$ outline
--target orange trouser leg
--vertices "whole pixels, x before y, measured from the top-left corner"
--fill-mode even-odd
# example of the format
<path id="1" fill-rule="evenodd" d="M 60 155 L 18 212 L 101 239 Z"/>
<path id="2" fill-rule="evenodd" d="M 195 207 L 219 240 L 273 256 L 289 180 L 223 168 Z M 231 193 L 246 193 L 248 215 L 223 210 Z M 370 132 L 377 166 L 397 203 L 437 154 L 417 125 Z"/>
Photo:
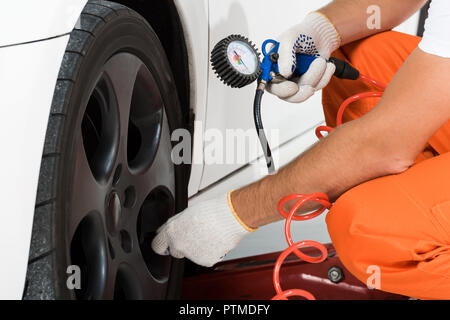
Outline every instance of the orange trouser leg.
<path id="1" fill-rule="evenodd" d="M 368 280 L 372 265 L 380 270 L 380 284 L 382 290 L 423 299 L 450 299 L 450 152 L 450 126 L 448 122 L 429 142 L 431 148 L 423 152 L 414 167 L 401 174 L 373 180 L 356 187 L 345 194 L 338 200 L 327 216 L 328 231 L 339 255 L 345 266 L 364 283 Z M 363 73 L 388 84 L 402 64 L 418 44 L 419 38 L 395 32 L 386 32 L 348 45 L 335 52 L 336 57 L 349 61 Z M 336 113 L 340 105 L 345 99 L 354 94 L 376 89 L 360 81 L 352 81 L 333 79 L 330 84 L 323 92 L 324 112 L 328 125 L 335 126 Z M 378 99 L 367 99 L 351 105 L 344 115 L 344 121 L 350 121 L 367 113 L 376 105 Z M 436 152 L 443 155 L 432 158 Z"/>
<path id="2" fill-rule="evenodd" d="M 348 270 L 366 284 L 371 274 L 371 267 L 379 268 L 380 289 L 386 291 L 421 299 L 450 299 L 450 152 L 446 154 L 421 162 L 402 174 L 379 178 L 363 184 L 345 193 L 333 206 L 326 218 L 329 233 L 341 260 Z M 369 281 L 370 285 L 377 281 Z"/>

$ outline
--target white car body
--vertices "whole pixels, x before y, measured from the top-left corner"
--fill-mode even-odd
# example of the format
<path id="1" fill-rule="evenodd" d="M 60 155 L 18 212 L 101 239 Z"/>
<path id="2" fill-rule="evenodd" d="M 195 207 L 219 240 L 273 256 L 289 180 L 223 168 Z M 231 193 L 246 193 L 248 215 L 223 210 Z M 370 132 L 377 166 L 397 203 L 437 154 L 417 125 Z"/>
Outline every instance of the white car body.
<path id="1" fill-rule="evenodd" d="M 38 1 L 16 0 L 0 2 L 0 29 L 7 32 L 0 32 L 0 148 L 2 155 L 0 162 L 0 196 L 2 207 L 0 218 L 0 299 L 18 299 L 22 297 L 25 280 L 39 173 L 49 114 L 58 73 L 69 37 L 87 0 L 42 0 Z M 183 26 L 189 57 L 189 70 L 191 82 L 190 95 L 191 106 L 203 130 L 214 128 L 223 132 L 227 129 L 253 129 L 253 121 L 251 103 L 255 92 L 252 86 L 239 90 L 227 88 L 215 76 L 210 66 L 209 57 L 210 50 L 222 38 L 235 33 L 246 35 L 259 46 L 267 38 L 274 37 L 290 26 L 300 21 L 305 14 L 329 2 L 325 0 L 315 1 L 283 0 L 285 10 L 268 0 L 220 0 L 174 0 Z M 289 105 L 266 94 L 264 102 L 263 118 L 267 129 L 280 128 L 280 160 L 283 164 L 312 144 L 311 129 L 324 121 L 320 104 L 320 95 L 315 96 L 302 106 Z M 201 162 L 193 164 L 189 187 L 189 193 L 192 202 L 199 201 L 211 194 L 244 184 L 261 176 L 261 172 L 242 170 L 234 174 L 242 165 L 205 164 Z M 201 130 L 195 132 L 194 158 L 202 160 L 205 143 Z M 417 15 L 404 27 L 404 31 L 415 33 L 417 25 Z M 279 249 L 276 245 L 264 248 L 269 251 Z M 325 228 L 321 221 L 316 228 Z M 242 246 L 249 246 L 251 240 Z"/>

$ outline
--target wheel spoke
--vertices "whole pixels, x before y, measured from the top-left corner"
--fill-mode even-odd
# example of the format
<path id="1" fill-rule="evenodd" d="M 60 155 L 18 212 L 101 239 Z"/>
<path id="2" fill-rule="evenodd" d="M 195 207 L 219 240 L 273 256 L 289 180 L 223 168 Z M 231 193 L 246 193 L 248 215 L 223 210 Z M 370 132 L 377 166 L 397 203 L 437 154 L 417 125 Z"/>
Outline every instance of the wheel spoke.
<path id="1" fill-rule="evenodd" d="M 106 278 L 104 291 L 101 299 L 104 300 L 113 300 L 114 298 L 114 291 L 116 283 L 117 271 L 117 266 L 109 260 L 108 262 L 108 266 Z"/>
<path id="2" fill-rule="evenodd" d="M 150 191 L 162 186 L 167 188 L 175 198 L 175 179 L 174 166 L 171 157 L 171 152 L 172 148 L 171 146 L 169 130 L 167 118 L 164 115 L 161 136 L 159 143 L 158 149 L 153 162 L 147 170 L 141 174 L 133 176 L 133 179 L 139 190 L 137 206 L 141 206 Z"/>
<path id="3" fill-rule="evenodd" d="M 120 131 L 120 148 L 119 152 L 121 156 L 125 153 L 126 155 L 127 140 L 130 109 L 136 77 L 143 63 L 135 56 L 128 53 L 120 53 L 110 59 L 105 66 L 104 72 L 110 80 L 113 87 L 117 102 L 119 111 Z"/>
<path id="4" fill-rule="evenodd" d="M 103 212 L 106 192 L 105 188 L 97 182 L 93 175 L 86 156 L 81 137 L 78 146 L 75 157 L 76 157 L 73 178 L 70 203 L 71 208 L 68 233 L 69 231 L 69 240 L 71 240 L 78 225 L 85 216 L 92 211 Z"/>

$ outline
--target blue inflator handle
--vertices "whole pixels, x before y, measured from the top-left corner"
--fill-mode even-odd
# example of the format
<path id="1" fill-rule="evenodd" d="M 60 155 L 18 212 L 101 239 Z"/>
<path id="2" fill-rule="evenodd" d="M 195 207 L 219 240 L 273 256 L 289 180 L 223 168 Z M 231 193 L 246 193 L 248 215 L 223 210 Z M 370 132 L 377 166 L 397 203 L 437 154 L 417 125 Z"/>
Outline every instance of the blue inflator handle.
<path id="1" fill-rule="evenodd" d="M 296 57 L 296 68 L 293 74 L 294 77 L 299 77 L 307 72 L 309 68 L 313 61 L 315 61 L 316 57 L 314 56 L 307 55 L 303 54 L 297 54 Z"/>
<path id="2" fill-rule="evenodd" d="M 280 43 L 272 39 L 268 39 L 263 43 L 262 50 L 264 58 L 261 64 L 261 74 L 260 79 L 270 83 L 272 79 L 271 73 L 279 74 L 278 64 L 277 62 L 279 57 L 278 54 Z M 336 67 L 335 76 L 342 79 L 357 80 L 359 77 L 359 71 L 351 66 L 348 62 L 332 57 L 327 61 L 334 63 Z M 296 68 L 293 74 L 293 77 L 299 77 L 307 72 L 311 64 L 317 57 L 303 54 L 296 54 Z M 266 49 L 269 44 L 273 45 L 268 53 Z"/>
<path id="3" fill-rule="evenodd" d="M 349 64 L 348 62 L 333 57 L 328 60 L 334 64 L 335 64 L 336 68 L 334 75 L 335 76 L 342 79 L 357 80 L 359 77 L 359 71 Z M 315 56 L 311 56 L 303 54 L 296 54 L 297 63 L 296 68 L 294 73 L 294 77 L 299 77 L 307 72 L 311 64 L 316 58 Z"/>

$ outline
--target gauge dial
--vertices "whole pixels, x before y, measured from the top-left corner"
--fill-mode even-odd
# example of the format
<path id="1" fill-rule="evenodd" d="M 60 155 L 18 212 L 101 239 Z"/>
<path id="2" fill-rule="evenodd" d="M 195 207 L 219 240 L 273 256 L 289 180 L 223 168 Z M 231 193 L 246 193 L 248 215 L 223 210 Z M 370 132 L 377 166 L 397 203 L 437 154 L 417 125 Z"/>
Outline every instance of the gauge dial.
<path id="1" fill-rule="evenodd" d="M 234 41 L 229 44 L 227 52 L 228 58 L 233 67 L 239 72 L 244 74 L 249 75 L 253 74 L 257 70 L 259 62 L 257 55 L 252 47 L 245 43 L 240 41 Z"/>
<path id="2" fill-rule="evenodd" d="M 212 52 L 211 57 L 212 66 L 220 79 L 226 84 L 234 88 L 241 88 L 257 80 L 261 72 L 260 66 L 259 53 L 253 44 L 245 37 L 238 35 L 231 35 L 218 43 Z"/>

